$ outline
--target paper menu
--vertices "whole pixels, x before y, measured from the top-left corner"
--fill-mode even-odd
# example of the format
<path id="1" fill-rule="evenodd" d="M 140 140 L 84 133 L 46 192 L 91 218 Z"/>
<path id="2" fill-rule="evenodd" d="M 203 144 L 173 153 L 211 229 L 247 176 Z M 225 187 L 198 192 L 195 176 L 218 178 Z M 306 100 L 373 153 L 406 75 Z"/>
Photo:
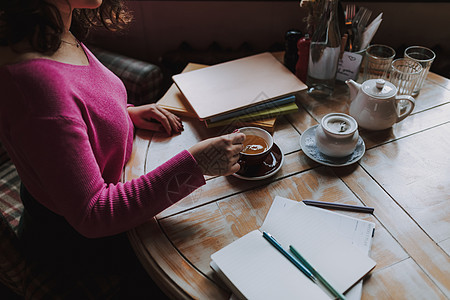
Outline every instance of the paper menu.
<path id="1" fill-rule="evenodd" d="M 262 237 L 262 231 L 266 231 L 274 236 L 281 245 L 287 250 L 291 244 L 309 261 L 320 274 L 324 277 L 341 293 L 347 290 L 358 281 L 375 266 L 375 262 L 367 256 L 367 252 L 370 247 L 370 241 L 365 241 L 361 236 L 371 239 L 371 231 L 374 227 L 373 223 L 352 218 L 313 207 L 308 207 L 302 203 L 279 197 L 276 197 L 261 229 L 253 231 L 210 256 L 212 259 L 211 266 L 225 281 L 239 298 L 260 299 L 277 299 L 290 298 L 319 299 L 323 297 L 329 298 L 328 294 L 316 284 L 311 281 Z M 352 290 L 346 294 L 354 299 L 360 298 L 361 290 L 359 283 L 359 289 Z M 363 251 L 355 247 L 348 237 L 352 237 L 356 242 L 368 248 Z M 347 237 L 336 233 L 336 228 L 346 232 Z M 359 223 L 358 227 L 352 226 Z M 280 297 L 281 292 L 285 297 Z"/>
<path id="2" fill-rule="evenodd" d="M 337 225 L 337 230 L 341 235 L 346 237 L 353 242 L 352 244 L 360 248 L 363 252 L 368 254 L 370 250 L 372 242 L 374 232 L 375 224 L 371 222 L 366 221 L 355 218 L 352 218 L 347 216 L 343 217 L 343 215 L 319 208 L 311 207 L 313 209 L 318 209 L 328 213 L 330 217 L 323 220 L 330 222 L 332 218 L 339 219 L 332 223 Z M 349 290 L 345 294 L 347 300 L 360 300 L 362 295 L 363 280 L 361 280 Z"/>
<path id="3" fill-rule="evenodd" d="M 373 233 L 375 226 L 375 224 L 371 222 L 333 212 L 328 210 L 316 207 L 308 206 L 310 208 L 318 211 L 322 214 L 321 221 L 333 227 L 338 234 L 350 240 L 352 244 L 356 246 L 366 253 L 368 253 L 371 247 Z M 267 226 L 266 223 L 276 221 L 278 217 L 293 209 L 300 204 L 304 205 L 300 202 L 282 197 L 276 196 L 261 228 L 262 231 Z"/>
<path id="4" fill-rule="evenodd" d="M 365 52 L 352 52 L 344 51 L 341 58 L 339 60 L 338 65 L 338 69 L 336 75 L 336 80 L 343 81 L 347 81 L 345 80 L 350 79 L 357 80 L 360 70 L 360 68 Z"/>

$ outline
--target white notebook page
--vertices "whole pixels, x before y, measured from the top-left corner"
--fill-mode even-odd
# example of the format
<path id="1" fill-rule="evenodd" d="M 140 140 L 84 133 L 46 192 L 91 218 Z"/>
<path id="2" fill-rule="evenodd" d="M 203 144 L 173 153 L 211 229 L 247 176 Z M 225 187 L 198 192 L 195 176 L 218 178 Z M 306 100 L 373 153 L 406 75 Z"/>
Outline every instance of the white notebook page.
<path id="1" fill-rule="evenodd" d="M 329 214 L 324 210 L 313 207 L 309 207 L 300 202 L 295 202 L 294 205 L 289 205 L 280 212 L 269 212 L 260 230 L 266 231 L 275 237 L 287 251 L 292 244 L 318 272 L 339 292 L 343 293 L 356 283 L 370 270 L 375 266 L 375 262 L 367 256 L 367 252 L 354 245 L 350 239 L 338 232 L 347 230 L 347 235 L 355 235 L 357 243 L 364 243 L 364 233 L 355 233 L 350 221 L 338 218 L 339 214 Z M 275 197 L 273 207 L 275 208 L 287 201 L 293 201 L 280 197 Z"/>
<path id="2" fill-rule="evenodd" d="M 211 256 L 213 260 L 220 268 L 224 275 L 228 277 L 245 298 L 250 299 L 271 299 L 330 299 L 327 294 L 300 271 L 277 250 L 263 238 L 261 231 L 255 230 L 242 237 Z"/>

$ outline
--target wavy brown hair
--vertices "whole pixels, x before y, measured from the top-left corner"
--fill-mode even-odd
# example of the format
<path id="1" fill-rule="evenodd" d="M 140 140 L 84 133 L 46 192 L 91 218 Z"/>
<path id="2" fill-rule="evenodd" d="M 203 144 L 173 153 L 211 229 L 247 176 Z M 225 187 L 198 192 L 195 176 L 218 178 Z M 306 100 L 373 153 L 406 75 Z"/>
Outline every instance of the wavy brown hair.
<path id="1" fill-rule="evenodd" d="M 31 50 L 46 54 L 52 54 L 60 47 L 61 41 L 60 37 L 64 30 L 63 23 L 58 9 L 53 5 L 43 0 L 0 0 L 0 45 L 13 47 L 23 40 L 27 40 L 31 47 Z M 123 4 L 121 0 L 103 0 L 102 4 L 97 9 L 74 9 L 72 17 L 71 32 L 81 41 L 86 38 L 90 28 L 94 26 L 99 27 L 104 27 L 111 31 L 115 31 L 124 28 L 131 20 L 131 15 Z"/>

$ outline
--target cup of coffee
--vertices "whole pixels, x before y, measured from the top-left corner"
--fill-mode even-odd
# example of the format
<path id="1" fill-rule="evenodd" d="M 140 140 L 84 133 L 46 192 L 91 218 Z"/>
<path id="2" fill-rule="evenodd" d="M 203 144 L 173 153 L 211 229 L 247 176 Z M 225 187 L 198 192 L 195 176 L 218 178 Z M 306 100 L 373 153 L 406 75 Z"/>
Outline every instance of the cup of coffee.
<path id="1" fill-rule="evenodd" d="M 240 152 L 240 158 L 239 162 L 241 166 L 241 168 L 244 167 L 256 166 L 262 164 L 271 150 L 273 145 L 273 139 L 270 133 L 263 129 L 256 127 L 244 127 L 239 129 L 240 132 L 245 134 L 246 137 L 243 143 L 245 148 Z"/>

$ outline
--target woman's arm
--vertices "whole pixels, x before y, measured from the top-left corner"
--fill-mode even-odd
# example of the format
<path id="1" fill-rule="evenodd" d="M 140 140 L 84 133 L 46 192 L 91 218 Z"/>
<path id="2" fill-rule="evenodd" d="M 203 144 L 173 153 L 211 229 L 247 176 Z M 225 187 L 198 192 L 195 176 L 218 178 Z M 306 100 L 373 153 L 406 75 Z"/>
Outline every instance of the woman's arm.
<path id="1" fill-rule="evenodd" d="M 24 183 L 32 195 L 42 204 L 54 212 L 63 216 L 81 234 L 91 238 L 111 235 L 126 231 L 143 223 L 205 183 L 202 171 L 195 160 L 188 151 L 183 151 L 154 170 L 134 180 L 123 183 L 112 182 L 112 179 L 105 180 L 102 167 L 98 163 L 84 125 L 68 118 L 34 119 L 32 127 L 16 126 L 12 134 L 18 138 L 14 141 L 16 150 L 17 166 Z M 124 162 L 116 161 L 117 167 L 122 168 Z"/>

